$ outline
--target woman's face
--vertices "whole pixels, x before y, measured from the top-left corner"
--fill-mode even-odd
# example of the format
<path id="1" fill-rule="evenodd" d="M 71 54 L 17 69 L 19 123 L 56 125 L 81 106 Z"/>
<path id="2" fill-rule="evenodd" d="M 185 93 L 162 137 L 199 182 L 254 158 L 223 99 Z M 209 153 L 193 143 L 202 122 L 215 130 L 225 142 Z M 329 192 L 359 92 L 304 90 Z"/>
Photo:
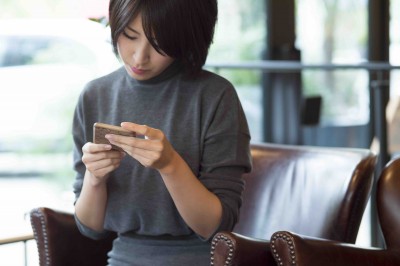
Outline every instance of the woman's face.
<path id="1" fill-rule="evenodd" d="M 156 76 L 163 72 L 174 60 L 173 58 L 159 54 L 151 45 L 148 40 L 143 31 L 141 14 L 139 14 L 126 28 L 122 34 L 119 37 L 117 42 L 119 55 L 122 60 L 129 75 L 137 80 L 147 80 Z"/>

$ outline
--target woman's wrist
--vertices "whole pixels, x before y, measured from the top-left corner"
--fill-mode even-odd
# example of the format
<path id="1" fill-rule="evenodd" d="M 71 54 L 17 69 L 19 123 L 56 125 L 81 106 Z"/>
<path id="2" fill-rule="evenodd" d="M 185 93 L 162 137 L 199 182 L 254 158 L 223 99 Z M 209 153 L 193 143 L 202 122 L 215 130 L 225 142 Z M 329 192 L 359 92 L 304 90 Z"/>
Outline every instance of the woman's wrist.
<path id="1" fill-rule="evenodd" d="M 173 151 L 173 152 L 169 161 L 166 165 L 159 169 L 157 170 L 159 171 L 161 175 L 168 176 L 174 175 L 179 167 L 180 164 L 183 159 L 180 156 L 176 151 Z"/>
<path id="2" fill-rule="evenodd" d="M 100 187 L 106 184 L 107 180 L 109 175 L 107 174 L 106 176 L 99 178 L 101 177 L 97 177 L 91 173 L 92 172 L 87 171 L 85 177 L 86 178 L 88 179 L 90 186 L 95 188 Z"/>

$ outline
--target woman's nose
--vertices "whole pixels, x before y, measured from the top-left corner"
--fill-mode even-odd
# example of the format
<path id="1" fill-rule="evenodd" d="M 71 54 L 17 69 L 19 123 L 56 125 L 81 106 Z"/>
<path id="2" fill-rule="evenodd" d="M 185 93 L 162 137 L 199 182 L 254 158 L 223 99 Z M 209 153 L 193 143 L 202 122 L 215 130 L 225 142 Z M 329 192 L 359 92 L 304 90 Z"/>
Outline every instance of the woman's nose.
<path id="1" fill-rule="evenodd" d="M 146 42 L 146 43 L 141 44 L 136 50 L 134 54 L 134 59 L 136 64 L 140 64 L 140 65 L 144 64 L 148 62 L 150 58 L 150 47 L 151 47 L 150 43 Z"/>

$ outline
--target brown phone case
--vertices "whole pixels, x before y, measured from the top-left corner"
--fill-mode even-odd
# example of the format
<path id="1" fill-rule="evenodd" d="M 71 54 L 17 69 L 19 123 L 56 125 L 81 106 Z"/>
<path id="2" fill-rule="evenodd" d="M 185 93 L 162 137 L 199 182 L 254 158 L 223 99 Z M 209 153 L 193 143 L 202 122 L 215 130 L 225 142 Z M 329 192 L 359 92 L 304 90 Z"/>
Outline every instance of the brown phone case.
<path id="1" fill-rule="evenodd" d="M 94 124 L 93 129 L 93 143 L 98 144 L 110 144 L 110 143 L 105 137 L 106 134 L 112 134 L 126 136 L 132 137 L 136 137 L 136 134 L 121 127 L 98 122 Z M 124 151 L 119 147 L 111 144 L 112 145 L 112 149 L 120 151 Z"/>

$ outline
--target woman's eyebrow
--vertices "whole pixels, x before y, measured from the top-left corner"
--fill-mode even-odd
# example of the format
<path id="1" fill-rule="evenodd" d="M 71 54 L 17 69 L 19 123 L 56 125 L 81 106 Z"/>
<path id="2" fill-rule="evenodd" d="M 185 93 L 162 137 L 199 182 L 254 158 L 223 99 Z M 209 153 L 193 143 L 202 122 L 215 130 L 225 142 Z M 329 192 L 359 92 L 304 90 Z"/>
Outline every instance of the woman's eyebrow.
<path id="1" fill-rule="evenodd" d="M 133 32 L 137 34 L 141 34 L 139 32 L 129 26 L 127 26 L 128 29 Z"/>

